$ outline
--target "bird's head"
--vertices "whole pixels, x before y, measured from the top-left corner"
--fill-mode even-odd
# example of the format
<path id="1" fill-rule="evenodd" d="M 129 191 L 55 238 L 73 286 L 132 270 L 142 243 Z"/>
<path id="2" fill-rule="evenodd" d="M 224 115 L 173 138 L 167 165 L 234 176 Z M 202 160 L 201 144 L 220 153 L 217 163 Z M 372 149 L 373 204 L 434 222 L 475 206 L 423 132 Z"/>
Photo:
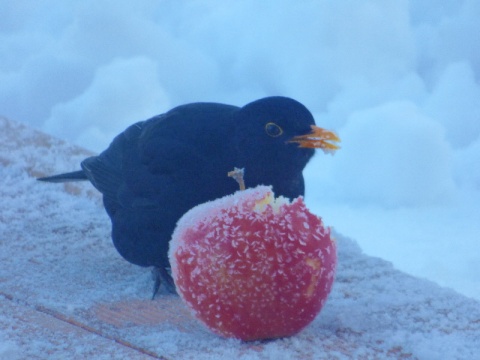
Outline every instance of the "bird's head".
<path id="1" fill-rule="evenodd" d="M 260 166 L 282 167 L 286 171 L 301 171 L 313 155 L 316 149 L 320 149 L 331 154 L 340 147 L 336 143 L 341 141 L 335 133 L 316 126 L 313 116 L 305 106 L 291 98 L 275 96 L 261 99 L 248 104 L 240 109 L 237 115 L 236 122 L 235 140 L 238 154 L 247 170 L 256 164 Z"/>

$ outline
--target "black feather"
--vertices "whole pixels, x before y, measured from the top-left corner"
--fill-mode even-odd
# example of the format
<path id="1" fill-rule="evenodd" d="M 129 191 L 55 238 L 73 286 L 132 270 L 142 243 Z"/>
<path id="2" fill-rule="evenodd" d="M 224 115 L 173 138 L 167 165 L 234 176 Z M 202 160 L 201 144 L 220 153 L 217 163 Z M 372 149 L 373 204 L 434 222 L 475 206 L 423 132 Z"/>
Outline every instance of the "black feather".
<path id="1" fill-rule="evenodd" d="M 45 177 L 37 178 L 37 180 L 47 182 L 57 183 L 61 182 L 78 181 L 88 180 L 88 178 L 82 169 L 81 171 L 76 171 L 57 175 Z"/>

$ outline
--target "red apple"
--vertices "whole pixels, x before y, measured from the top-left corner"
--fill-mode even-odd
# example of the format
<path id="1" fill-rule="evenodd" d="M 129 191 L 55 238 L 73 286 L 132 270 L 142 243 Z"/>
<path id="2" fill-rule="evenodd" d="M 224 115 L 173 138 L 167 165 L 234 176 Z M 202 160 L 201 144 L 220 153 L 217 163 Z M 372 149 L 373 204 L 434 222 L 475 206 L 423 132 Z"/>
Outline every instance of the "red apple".
<path id="1" fill-rule="evenodd" d="M 308 211 L 301 196 L 291 202 L 283 197 L 275 198 L 271 187 L 259 186 L 195 207 L 180 219 L 171 241 L 169 254 L 172 267 L 172 273 L 179 295 L 193 311 L 194 315 L 219 335 L 246 340 L 269 339 L 290 336 L 297 333 L 311 322 L 321 310 L 332 287 L 336 264 L 336 245 L 330 234 L 330 229 L 324 227 L 321 219 Z"/>

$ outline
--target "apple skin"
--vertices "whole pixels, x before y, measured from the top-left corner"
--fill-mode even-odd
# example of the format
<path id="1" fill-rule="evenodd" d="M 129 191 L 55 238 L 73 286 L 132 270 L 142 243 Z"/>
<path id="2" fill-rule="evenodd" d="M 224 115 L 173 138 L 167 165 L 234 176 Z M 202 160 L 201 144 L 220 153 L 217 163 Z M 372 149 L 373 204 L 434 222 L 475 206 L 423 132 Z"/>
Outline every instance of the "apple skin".
<path id="1" fill-rule="evenodd" d="M 297 333 L 313 321 L 322 308 L 333 285 L 337 259 L 335 242 L 330 233 L 330 229 L 323 226 L 322 220 L 307 209 L 301 197 L 290 202 L 282 197 L 275 199 L 271 187 L 257 186 L 193 208 L 180 219 L 171 240 L 169 253 L 173 277 L 179 294 L 198 319 L 214 332 L 225 337 L 232 337 L 246 341 L 287 337 Z"/>

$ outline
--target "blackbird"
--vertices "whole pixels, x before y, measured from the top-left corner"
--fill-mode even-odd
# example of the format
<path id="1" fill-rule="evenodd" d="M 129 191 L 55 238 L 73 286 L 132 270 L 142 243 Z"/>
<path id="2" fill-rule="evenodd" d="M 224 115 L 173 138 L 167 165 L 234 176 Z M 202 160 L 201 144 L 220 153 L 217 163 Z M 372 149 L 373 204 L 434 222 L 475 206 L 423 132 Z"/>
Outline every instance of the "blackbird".
<path id="1" fill-rule="evenodd" d="M 103 194 L 103 202 L 112 224 L 112 239 L 115 247 L 122 257 L 134 264 L 146 267 L 153 266 L 155 279 L 153 298 L 162 282 L 170 292 L 175 292 L 175 286 L 171 277 L 168 256 L 169 241 L 178 220 L 190 209 L 199 204 L 225 196 L 238 190 L 238 185 L 226 174 L 235 167 L 245 169 L 244 180 L 247 187 L 252 187 L 262 184 L 272 186 L 275 193 L 292 199 L 304 194 L 304 182 L 302 171 L 314 154 L 315 148 L 333 152 L 339 147 L 334 143 L 341 140 L 333 133 L 315 126 L 314 118 L 304 105 L 290 98 L 276 96 L 261 99 L 240 107 L 216 103 L 192 103 L 176 107 L 165 113 L 132 125 L 114 139 L 108 148 L 97 156 L 88 157 L 80 163 L 82 170 L 38 179 L 42 181 L 57 182 L 88 180 Z"/>

